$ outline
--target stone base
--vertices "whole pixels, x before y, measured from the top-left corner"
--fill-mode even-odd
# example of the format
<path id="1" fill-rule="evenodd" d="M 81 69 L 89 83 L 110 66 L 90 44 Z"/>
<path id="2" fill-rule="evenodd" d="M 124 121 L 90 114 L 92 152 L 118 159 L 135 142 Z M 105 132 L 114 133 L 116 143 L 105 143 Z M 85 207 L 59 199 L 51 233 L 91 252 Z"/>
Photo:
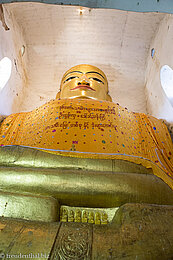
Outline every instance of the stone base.
<path id="1" fill-rule="evenodd" d="M 129 260 L 133 259 L 142 260 L 169 260 L 173 259 L 173 206 L 166 206 L 143 204 L 125 204 L 118 209 L 112 222 L 107 225 L 98 225 L 79 223 L 55 223 L 36 222 L 17 220 L 6 218 L 0 218 L 0 259 L 7 259 L 9 258 L 22 259 L 22 255 L 27 255 L 27 257 L 23 256 L 23 258 L 32 259 L 50 259 L 73 260 L 104 259 L 124 259 Z"/>

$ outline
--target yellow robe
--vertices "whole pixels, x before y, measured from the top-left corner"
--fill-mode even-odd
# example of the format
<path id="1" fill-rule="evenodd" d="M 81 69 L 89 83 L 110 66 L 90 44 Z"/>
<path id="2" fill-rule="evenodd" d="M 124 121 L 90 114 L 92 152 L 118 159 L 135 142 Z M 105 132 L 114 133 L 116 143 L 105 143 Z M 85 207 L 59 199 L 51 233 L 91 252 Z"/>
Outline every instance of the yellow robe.
<path id="1" fill-rule="evenodd" d="M 87 100 L 72 100 L 67 99 L 63 100 L 53 100 L 38 108 L 30 112 L 19 113 L 10 115 L 1 123 L 0 132 L 0 146 L 13 145 L 18 145 L 33 148 L 47 152 L 65 156 L 70 156 L 84 158 L 123 159 L 153 169 L 153 173 L 159 177 L 164 181 L 173 189 L 173 145 L 167 127 L 159 120 L 153 117 L 140 113 L 129 112 L 126 108 L 123 108 L 117 104 L 110 102 Z"/>

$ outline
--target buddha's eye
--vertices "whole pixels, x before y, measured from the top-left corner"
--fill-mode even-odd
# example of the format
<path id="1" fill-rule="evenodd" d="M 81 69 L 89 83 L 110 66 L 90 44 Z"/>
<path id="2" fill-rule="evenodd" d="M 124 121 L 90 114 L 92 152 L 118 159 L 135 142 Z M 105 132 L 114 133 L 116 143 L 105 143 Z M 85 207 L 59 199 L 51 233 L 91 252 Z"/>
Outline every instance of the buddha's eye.
<path id="1" fill-rule="evenodd" d="M 76 76 L 73 76 L 68 78 L 62 83 L 64 83 L 71 80 L 75 78 L 80 78 Z"/>
<path id="2" fill-rule="evenodd" d="M 88 78 L 91 79 L 103 84 L 104 84 L 103 81 L 100 80 L 100 79 L 92 77 Z"/>

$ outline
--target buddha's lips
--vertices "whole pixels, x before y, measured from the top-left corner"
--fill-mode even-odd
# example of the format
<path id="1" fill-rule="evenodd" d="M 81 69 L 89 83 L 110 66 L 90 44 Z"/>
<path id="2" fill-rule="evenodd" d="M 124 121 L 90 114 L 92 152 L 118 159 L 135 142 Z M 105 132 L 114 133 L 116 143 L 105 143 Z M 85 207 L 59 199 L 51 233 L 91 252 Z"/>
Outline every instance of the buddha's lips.
<path id="1" fill-rule="evenodd" d="M 85 90 L 86 89 L 94 91 L 96 90 L 87 85 L 80 85 L 78 86 L 77 86 L 71 89 L 72 90 L 81 89 Z"/>

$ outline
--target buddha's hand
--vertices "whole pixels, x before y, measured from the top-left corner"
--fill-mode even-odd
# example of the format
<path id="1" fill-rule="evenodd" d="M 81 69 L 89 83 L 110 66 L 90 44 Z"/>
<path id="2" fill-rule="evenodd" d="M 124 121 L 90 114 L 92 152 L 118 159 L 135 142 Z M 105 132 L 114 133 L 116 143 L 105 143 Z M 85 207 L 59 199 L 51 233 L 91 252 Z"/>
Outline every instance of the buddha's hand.
<path id="1" fill-rule="evenodd" d="M 173 143 L 173 123 L 170 123 L 165 120 L 166 119 L 161 119 L 161 120 L 167 127 L 171 137 Z"/>

